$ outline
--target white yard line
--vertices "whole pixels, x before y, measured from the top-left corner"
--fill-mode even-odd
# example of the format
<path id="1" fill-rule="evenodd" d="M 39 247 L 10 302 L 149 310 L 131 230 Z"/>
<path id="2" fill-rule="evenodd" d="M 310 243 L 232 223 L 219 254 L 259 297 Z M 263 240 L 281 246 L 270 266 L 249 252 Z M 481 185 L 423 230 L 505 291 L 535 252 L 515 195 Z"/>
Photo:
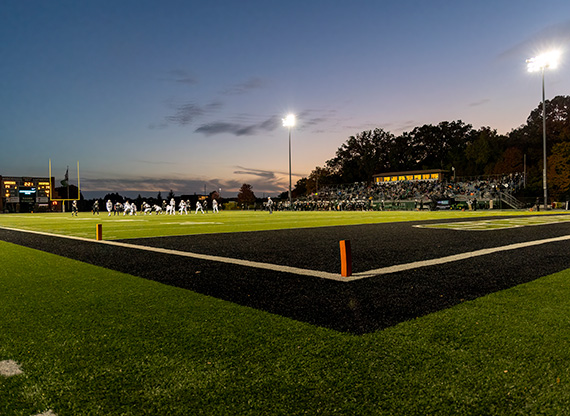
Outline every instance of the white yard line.
<path id="1" fill-rule="evenodd" d="M 570 235 L 558 237 L 525 242 L 496 247 L 494 248 L 484 249 L 433 259 L 386 267 L 372 270 L 366 272 L 356 273 L 346 280 L 356 280 L 384 274 L 394 273 L 419 268 L 459 261 L 490 254 L 530 247 L 549 243 L 570 240 Z"/>
<path id="2" fill-rule="evenodd" d="M 167 249 L 145 246 L 113 241 L 101 240 L 100 241 L 76 236 L 68 236 L 38 231 L 16 229 L 5 227 L 0 227 L 7 230 L 18 231 L 47 236 L 65 238 L 75 240 L 90 242 L 141 250 L 158 253 L 175 255 L 203 260 L 212 261 L 242 266 L 294 274 L 321 278 L 340 281 L 346 281 L 346 279 L 339 274 L 325 272 L 280 265 L 231 258 Z"/>
<path id="3" fill-rule="evenodd" d="M 129 248 L 138 249 L 165 254 L 169 254 L 205 260 L 237 265 L 242 266 L 269 270 L 300 275 L 323 278 L 332 280 L 345 281 L 346 279 L 338 274 L 306 269 L 260 262 L 217 256 L 167 249 L 146 246 L 142 246 L 119 242 L 107 241 L 99 241 L 100 243 Z"/>
<path id="4" fill-rule="evenodd" d="M 570 240 L 570 235 L 507 245 L 498 247 L 478 250 L 439 258 L 396 265 L 355 273 L 349 277 L 344 277 L 339 274 L 287 266 L 203 254 L 131 244 L 120 242 L 103 240 L 99 241 L 81 237 L 61 235 L 38 231 L 16 229 L 5 227 L 0 227 L 7 230 L 26 232 L 35 234 L 109 245 L 158 253 L 174 255 L 248 267 L 326 279 L 344 282 L 348 282 L 393 273 L 469 259 L 490 254 L 530 247 L 550 243 Z"/>
<path id="5" fill-rule="evenodd" d="M 567 222 L 570 222 L 570 215 L 564 214 L 554 216 L 550 215 L 546 216 L 518 217 L 498 219 L 490 219 L 469 221 L 453 222 L 447 222 L 427 224 L 422 224 L 412 225 L 416 228 L 443 229 L 448 230 L 471 231 L 489 231 L 512 228 L 519 228 L 527 226 L 533 226 L 548 225 Z"/>

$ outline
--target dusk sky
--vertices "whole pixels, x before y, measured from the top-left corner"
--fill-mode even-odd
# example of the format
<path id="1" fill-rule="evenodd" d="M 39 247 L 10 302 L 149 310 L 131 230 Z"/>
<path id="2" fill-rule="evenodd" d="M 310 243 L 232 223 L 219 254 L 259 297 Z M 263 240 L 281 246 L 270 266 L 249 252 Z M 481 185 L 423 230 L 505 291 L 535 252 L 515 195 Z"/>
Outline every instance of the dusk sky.
<path id="1" fill-rule="evenodd" d="M 178 195 L 222 189 L 222 197 L 234 197 L 242 183 L 251 184 L 257 197 L 277 195 L 288 188 L 288 132 L 281 121 L 289 112 L 297 115 L 297 125 L 292 131 L 293 183 L 325 163 L 350 136 L 378 127 L 397 135 L 424 124 L 461 120 L 477 129 L 487 125 L 503 134 L 525 123 L 529 113 L 541 103 L 541 73 L 527 73 L 525 60 L 553 47 L 563 52 L 560 66 L 546 72 L 546 98 L 570 94 L 570 1 L 410 1 L 350 0 L 257 1 L 3 0 L 0 4 L 0 99 L 0 176 L 48 176 L 48 160 L 52 159 L 52 174 L 60 181 L 69 165 L 71 183 L 76 183 L 76 165 L 79 160 L 82 192 L 88 197 L 115 191 L 126 196 L 165 194 L 171 189 Z"/>

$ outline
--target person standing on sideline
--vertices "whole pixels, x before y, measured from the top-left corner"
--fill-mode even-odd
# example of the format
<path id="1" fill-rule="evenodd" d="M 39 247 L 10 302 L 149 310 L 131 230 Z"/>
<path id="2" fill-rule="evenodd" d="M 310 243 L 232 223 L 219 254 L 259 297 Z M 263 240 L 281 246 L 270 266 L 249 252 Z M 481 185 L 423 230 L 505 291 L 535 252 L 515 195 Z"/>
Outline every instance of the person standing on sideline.
<path id="1" fill-rule="evenodd" d="M 111 200 L 108 200 L 106 204 L 106 208 L 108 212 L 108 216 L 111 216 L 111 212 L 113 209 L 113 204 Z"/>
<path id="2" fill-rule="evenodd" d="M 75 199 L 72 204 L 72 216 L 77 216 L 78 214 L 78 209 L 77 202 Z"/>
<path id="3" fill-rule="evenodd" d="M 267 206 L 270 214 L 272 214 L 273 210 L 273 202 L 270 197 L 268 197 Z"/>
<path id="4" fill-rule="evenodd" d="M 214 200 L 213 198 L 212 203 L 212 207 L 214 215 L 215 213 L 219 213 L 218 208 L 218 204 L 215 198 Z"/>

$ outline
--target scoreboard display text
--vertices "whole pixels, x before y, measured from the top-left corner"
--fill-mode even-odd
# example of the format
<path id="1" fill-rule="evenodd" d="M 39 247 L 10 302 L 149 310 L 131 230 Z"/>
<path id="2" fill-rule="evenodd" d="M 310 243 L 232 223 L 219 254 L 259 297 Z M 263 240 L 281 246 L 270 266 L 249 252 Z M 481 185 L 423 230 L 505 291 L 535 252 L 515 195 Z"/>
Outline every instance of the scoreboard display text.
<path id="1" fill-rule="evenodd" d="M 39 179 L 19 178 L 3 178 L 1 186 L 1 197 L 4 198 L 6 203 L 28 203 L 32 204 L 36 203 L 48 203 L 50 198 L 50 181 L 46 178 Z"/>

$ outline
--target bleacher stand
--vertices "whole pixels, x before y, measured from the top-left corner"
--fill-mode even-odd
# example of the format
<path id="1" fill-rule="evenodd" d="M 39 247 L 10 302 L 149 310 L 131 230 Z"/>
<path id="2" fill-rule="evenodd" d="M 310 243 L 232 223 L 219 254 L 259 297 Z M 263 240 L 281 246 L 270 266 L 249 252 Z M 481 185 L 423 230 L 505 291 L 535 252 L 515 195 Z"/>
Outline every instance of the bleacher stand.
<path id="1" fill-rule="evenodd" d="M 358 182 L 349 184 L 331 185 L 319 188 L 318 192 L 303 198 L 299 198 L 293 201 L 292 209 L 299 211 L 328 210 L 343 211 L 354 210 L 363 211 L 375 209 L 435 209 L 434 201 L 452 200 L 456 206 L 467 206 L 488 208 L 493 207 L 493 201 L 497 201 L 505 194 L 513 195 L 524 186 L 524 176 L 521 172 L 512 174 L 492 176 L 481 178 L 467 178 L 456 182 L 446 181 L 404 181 L 369 184 Z M 288 202 L 278 204 L 277 209 L 289 209 Z"/>

